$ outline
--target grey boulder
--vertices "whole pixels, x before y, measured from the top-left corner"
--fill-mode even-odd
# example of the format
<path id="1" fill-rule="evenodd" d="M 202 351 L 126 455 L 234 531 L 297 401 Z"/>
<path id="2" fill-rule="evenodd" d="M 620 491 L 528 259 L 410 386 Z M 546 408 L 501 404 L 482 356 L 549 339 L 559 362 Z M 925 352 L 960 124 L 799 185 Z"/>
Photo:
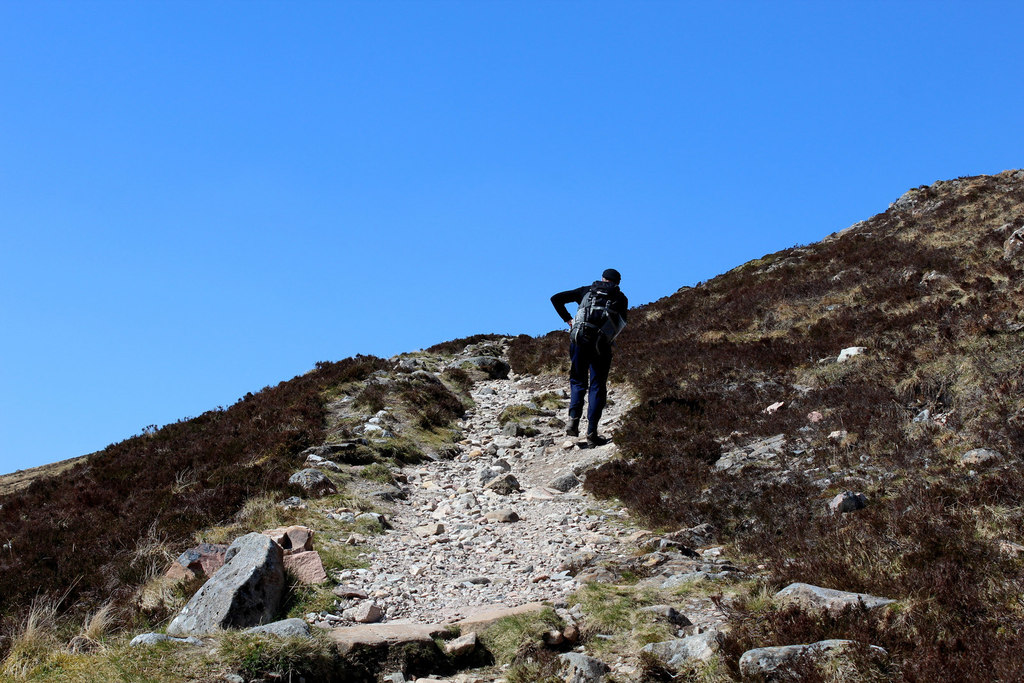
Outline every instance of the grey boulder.
<path id="1" fill-rule="evenodd" d="M 520 484 L 514 475 L 507 473 L 493 479 L 484 486 L 485 489 L 493 491 L 501 495 L 509 495 L 522 491 Z"/>
<path id="2" fill-rule="evenodd" d="M 303 619 L 291 618 L 253 627 L 245 630 L 249 633 L 266 634 L 284 638 L 295 637 L 311 638 L 310 626 Z"/>
<path id="3" fill-rule="evenodd" d="M 867 497 L 862 493 L 849 491 L 845 491 L 835 496 L 830 502 L 828 507 L 833 514 L 842 514 L 862 509 L 867 506 Z"/>
<path id="4" fill-rule="evenodd" d="M 759 680 L 797 680 L 794 676 L 779 670 L 804 658 L 819 660 L 832 657 L 842 657 L 844 652 L 858 645 L 853 640 L 833 639 L 814 643 L 760 648 L 747 651 L 741 657 L 739 663 L 741 675 L 745 678 L 751 678 Z M 870 646 L 872 654 L 886 656 L 886 650 L 876 646 Z"/>
<path id="5" fill-rule="evenodd" d="M 674 672 L 678 672 L 691 663 L 710 660 L 720 649 L 719 633 L 715 630 L 683 638 L 649 644 L 643 647 L 642 651 L 650 653 L 668 668 Z"/>
<path id="6" fill-rule="evenodd" d="M 599 660 L 582 654 L 573 652 L 560 655 L 560 670 L 563 674 L 563 680 L 567 683 L 602 683 L 607 680 L 607 675 L 610 671 L 610 667 Z"/>
<path id="7" fill-rule="evenodd" d="M 289 479 L 289 483 L 295 485 L 299 486 L 312 495 L 320 496 L 338 492 L 332 481 L 320 470 L 311 468 L 307 468 L 294 473 Z"/>
<path id="8" fill-rule="evenodd" d="M 793 583 L 778 592 L 774 597 L 781 602 L 796 605 L 806 608 L 813 608 L 826 609 L 831 612 L 838 612 L 849 606 L 863 605 L 867 609 L 873 609 L 894 603 L 894 600 L 867 594 L 848 592 L 825 588 L 803 583 Z"/>
<path id="9" fill-rule="evenodd" d="M 145 633 L 135 637 L 129 642 L 130 647 L 151 646 L 165 642 L 176 644 L 193 645 L 202 645 L 202 641 L 194 637 L 188 637 L 182 638 L 169 636 L 161 633 Z"/>
<path id="10" fill-rule="evenodd" d="M 208 633 L 219 629 L 244 628 L 271 622 L 278 608 L 285 586 L 283 551 L 280 546 L 263 534 L 250 533 L 235 540 L 226 552 L 224 566 L 203 585 L 168 626 L 167 633 L 173 636 Z"/>
<path id="11" fill-rule="evenodd" d="M 966 452 L 960 458 L 960 465 L 967 467 L 973 467 L 991 464 L 997 462 L 1002 459 L 1002 454 L 995 450 L 984 448 L 977 448 Z"/>
<path id="12" fill-rule="evenodd" d="M 572 473 L 567 473 L 553 479 L 548 483 L 548 487 L 563 492 L 567 492 L 580 485 L 580 480 Z"/>

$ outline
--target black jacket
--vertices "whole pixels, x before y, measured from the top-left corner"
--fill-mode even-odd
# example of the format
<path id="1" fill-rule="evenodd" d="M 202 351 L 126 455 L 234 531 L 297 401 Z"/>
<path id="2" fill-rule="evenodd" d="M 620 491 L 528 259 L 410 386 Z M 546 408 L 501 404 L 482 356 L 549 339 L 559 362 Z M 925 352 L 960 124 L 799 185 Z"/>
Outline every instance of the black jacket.
<path id="1" fill-rule="evenodd" d="M 574 317 L 567 312 L 566 305 L 572 303 L 580 304 L 584 296 L 594 287 L 599 287 L 610 291 L 614 310 L 622 316 L 623 321 L 627 321 L 628 299 L 615 284 L 603 281 L 595 281 L 593 285 L 583 286 L 579 288 L 558 293 L 551 297 L 551 301 L 556 311 L 565 323 L 571 323 Z"/>

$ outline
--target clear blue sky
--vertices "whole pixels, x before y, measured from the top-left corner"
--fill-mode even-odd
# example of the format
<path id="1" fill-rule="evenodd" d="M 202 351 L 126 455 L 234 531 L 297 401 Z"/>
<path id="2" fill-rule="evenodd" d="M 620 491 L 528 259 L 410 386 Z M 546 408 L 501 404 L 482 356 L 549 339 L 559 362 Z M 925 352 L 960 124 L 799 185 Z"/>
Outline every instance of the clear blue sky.
<path id="1" fill-rule="evenodd" d="M 939 180 L 1024 166 L 1024 89 L 1021 50 L 1024 4 L 1005 2 L 182 2 L 0 2 L 0 473 L 88 453 L 155 425 L 194 415 L 305 371 L 316 362 L 363 353 L 387 356 L 476 332 L 542 333 L 560 326 L 547 298 L 616 267 L 633 304 L 649 302 L 771 251 L 813 241 L 883 210 L 907 188 Z"/>

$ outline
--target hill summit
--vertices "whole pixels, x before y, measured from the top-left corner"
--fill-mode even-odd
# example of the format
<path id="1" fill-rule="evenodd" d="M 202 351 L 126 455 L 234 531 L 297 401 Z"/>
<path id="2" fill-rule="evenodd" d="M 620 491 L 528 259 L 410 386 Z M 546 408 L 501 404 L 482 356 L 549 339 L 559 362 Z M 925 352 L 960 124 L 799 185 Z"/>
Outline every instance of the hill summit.
<path id="1" fill-rule="evenodd" d="M 144 627 L 166 625 L 221 572 L 210 565 L 170 580 L 167 568 L 189 553 L 267 531 L 283 555 L 315 551 L 335 589 L 294 581 L 276 611 L 328 629 L 334 645 L 272 646 L 260 636 L 216 635 L 217 676 L 301 672 L 323 679 L 471 669 L 476 680 L 564 680 L 668 680 L 673 675 L 713 681 L 789 675 L 811 680 L 1021 680 L 1024 631 L 1024 517 L 1021 272 L 1024 261 L 1024 170 L 944 181 L 908 191 L 883 212 L 813 244 L 779 251 L 632 311 L 613 365 L 614 445 L 589 450 L 561 437 L 566 333 L 533 338 L 480 335 L 387 360 L 363 356 L 328 364 L 218 410 L 122 442 L 0 499 L 0 572 L 6 673 L 39 677 L 55 671 L 104 671 L 127 658 L 153 679 L 192 671 L 198 656 L 165 651 L 164 664 L 143 664 L 124 641 Z M 444 616 L 482 644 L 436 657 L 389 650 L 371 665 L 357 655 L 374 603 L 384 627 L 403 618 L 425 626 Z M 506 613 L 495 623 L 472 620 L 467 608 L 501 602 L 518 609 L 537 600 L 553 609 Z M 75 624 L 106 609 L 113 631 L 83 636 Z M 304 525 L 311 548 L 295 548 L 276 530 Z M 429 651 L 444 629 L 413 639 Z M 65 614 L 44 636 L 38 620 Z M 334 629 L 363 628 L 353 642 Z"/>

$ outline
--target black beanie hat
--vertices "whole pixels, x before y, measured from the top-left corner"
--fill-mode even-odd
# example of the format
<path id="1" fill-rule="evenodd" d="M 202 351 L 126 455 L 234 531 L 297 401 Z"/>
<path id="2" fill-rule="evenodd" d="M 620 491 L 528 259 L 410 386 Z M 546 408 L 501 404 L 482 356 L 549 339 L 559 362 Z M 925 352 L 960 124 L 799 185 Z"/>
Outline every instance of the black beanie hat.
<path id="1" fill-rule="evenodd" d="M 621 280 L 621 275 L 617 270 L 609 268 L 605 270 L 602 274 L 603 279 L 607 280 L 615 284 L 619 284 Z"/>

